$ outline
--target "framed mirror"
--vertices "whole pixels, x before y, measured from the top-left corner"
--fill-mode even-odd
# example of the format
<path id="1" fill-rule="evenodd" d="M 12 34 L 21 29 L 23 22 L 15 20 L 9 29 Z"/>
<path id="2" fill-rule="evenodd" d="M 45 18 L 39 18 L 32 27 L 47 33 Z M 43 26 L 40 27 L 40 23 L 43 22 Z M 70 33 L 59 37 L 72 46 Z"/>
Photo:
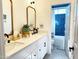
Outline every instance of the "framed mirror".
<path id="1" fill-rule="evenodd" d="M 2 6 L 6 8 L 3 9 L 3 11 L 8 11 L 6 12 L 5 12 L 4 16 L 3 14 L 4 26 L 4 36 L 7 36 L 8 37 L 14 34 L 14 30 L 13 19 L 13 4 L 12 0 L 9 0 L 10 2 L 9 1 L 10 5 L 8 6 L 4 5 Z M 7 8 L 6 10 L 4 9 Z M 7 9 L 8 9 L 9 10 L 7 10 Z M 7 14 L 7 12 L 8 12 L 8 13 Z"/>
<path id="2" fill-rule="evenodd" d="M 26 14 L 27 16 L 26 20 L 27 18 L 27 24 L 32 27 L 35 28 L 36 28 L 36 12 L 35 8 L 34 8 L 30 6 L 29 5 L 26 9 Z"/>

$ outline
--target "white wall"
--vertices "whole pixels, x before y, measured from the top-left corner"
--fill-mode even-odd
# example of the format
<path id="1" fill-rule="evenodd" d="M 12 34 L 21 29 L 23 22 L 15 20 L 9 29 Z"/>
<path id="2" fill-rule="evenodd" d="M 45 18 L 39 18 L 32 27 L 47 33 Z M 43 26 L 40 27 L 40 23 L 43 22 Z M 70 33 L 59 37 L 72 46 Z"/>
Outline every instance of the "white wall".
<path id="1" fill-rule="evenodd" d="M 3 12 L 2 5 L 2 0 L 0 0 L 0 59 L 5 59 L 4 55 L 5 57 L 5 53 L 4 44 L 4 40 L 3 35 L 4 37 L 3 30 L 3 14 L 2 16 Z"/>
<path id="2" fill-rule="evenodd" d="M 14 12 L 14 32 L 16 32 L 20 31 L 23 25 L 27 23 L 26 18 L 26 12 L 24 4 L 24 0 L 13 0 L 13 3 L 14 7 L 13 5 L 14 10 L 13 8 Z"/>
<path id="3" fill-rule="evenodd" d="M 38 1 L 39 6 L 38 4 L 37 6 L 37 12 L 38 10 L 37 15 L 37 22 L 38 28 L 41 23 L 42 25 L 43 23 L 44 27 L 43 29 L 47 31 L 50 31 L 51 23 L 51 15 L 50 11 L 51 13 L 51 8 L 50 1 L 44 0 L 43 1 L 42 0 Z M 40 3 L 40 4 L 39 5 L 39 3 Z"/>

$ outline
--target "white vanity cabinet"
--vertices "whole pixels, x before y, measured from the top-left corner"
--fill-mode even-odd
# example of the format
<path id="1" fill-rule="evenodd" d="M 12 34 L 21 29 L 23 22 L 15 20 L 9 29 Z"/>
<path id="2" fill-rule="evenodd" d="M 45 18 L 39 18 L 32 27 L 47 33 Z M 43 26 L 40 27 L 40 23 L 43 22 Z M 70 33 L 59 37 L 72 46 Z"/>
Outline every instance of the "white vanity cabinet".
<path id="1" fill-rule="evenodd" d="M 44 36 L 38 39 L 38 40 L 34 42 L 30 45 L 21 50 L 17 52 L 13 55 L 7 58 L 8 59 L 43 59 L 45 55 L 47 52 L 47 43 L 48 37 L 46 36 Z M 18 49 L 18 48 L 17 47 L 17 49 Z"/>
<path id="2" fill-rule="evenodd" d="M 38 53 L 36 48 L 32 53 L 32 59 L 38 59 Z"/>
<path id="3" fill-rule="evenodd" d="M 43 59 L 43 58 L 47 52 L 47 41 L 48 37 L 46 36 L 40 39 L 42 40 L 39 40 L 39 44 L 38 53 L 38 59 Z"/>

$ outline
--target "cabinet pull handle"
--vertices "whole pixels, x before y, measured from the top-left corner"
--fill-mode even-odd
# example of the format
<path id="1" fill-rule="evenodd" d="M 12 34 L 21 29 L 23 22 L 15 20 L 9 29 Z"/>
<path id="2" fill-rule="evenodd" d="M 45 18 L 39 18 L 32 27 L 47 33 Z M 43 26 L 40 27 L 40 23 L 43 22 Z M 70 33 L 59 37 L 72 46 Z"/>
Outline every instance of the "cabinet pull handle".
<path id="1" fill-rule="evenodd" d="M 36 56 L 35 54 L 34 56 Z"/>
<path id="2" fill-rule="evenodd" d="M 41 51 L 41 49 L 38 50 Z"/>
<path id="3" fill-rule="evenodd" d="M 46 42 L 44 42 L 44 47 L 46 47 Z"/>

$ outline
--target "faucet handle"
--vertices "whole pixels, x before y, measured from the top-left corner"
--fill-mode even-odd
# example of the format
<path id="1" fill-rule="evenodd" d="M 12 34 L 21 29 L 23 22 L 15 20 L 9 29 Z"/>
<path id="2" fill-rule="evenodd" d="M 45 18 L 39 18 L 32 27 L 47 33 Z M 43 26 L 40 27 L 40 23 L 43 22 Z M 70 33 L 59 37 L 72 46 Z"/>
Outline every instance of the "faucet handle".
<path id="1" fill-rule="evenodd" d="M 8 40 L 7 43 L 10 43 L 10 40 Z"/>
<path id="2" fill-rule="evenodd" d="M 9 35 L 5 33 L 4 36 L 8 38 L 9 38 Z"/>

